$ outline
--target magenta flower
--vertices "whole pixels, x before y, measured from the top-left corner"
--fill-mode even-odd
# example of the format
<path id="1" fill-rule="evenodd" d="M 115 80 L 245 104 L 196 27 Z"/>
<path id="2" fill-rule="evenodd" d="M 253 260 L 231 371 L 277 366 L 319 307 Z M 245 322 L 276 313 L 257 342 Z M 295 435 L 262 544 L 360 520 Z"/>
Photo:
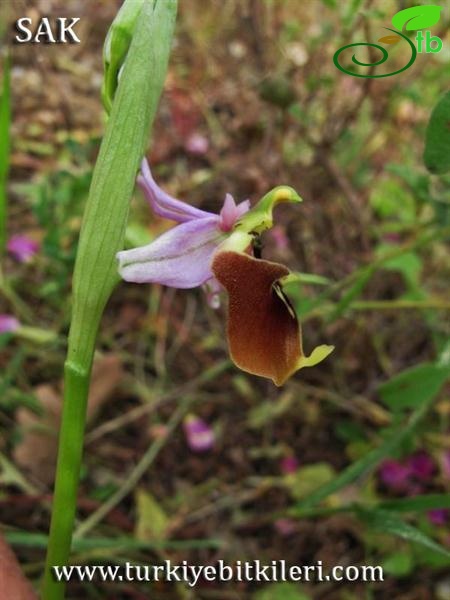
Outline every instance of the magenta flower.
<path id="1" fill-rule="evenodd" d="M 298 531 L 298 522 L 292 519 L 286 518 L 279 518 L 274 523 L 274 527 L 277 533 L 282 537 L 288 537 L 292 535 Z"/>
<path id="2" fill-rule="evenodd" d="M 283 284 L 295 277 L 284 265 L 253 257 L 253 248 L 260 234 L 273 226 L 273 209 L 279 202 L 300 202 L 301 198 L 292 188 L 280 185 L 268 193 L 251 209 L 248 200 L 237 205 L 231 195 L 227 194 L 220 213 L 216 214 L 195 208 L 167 194 L 155 182 L 145 159 L 137 180 L 155 214 L 179 223 L 147 245 L 118 253 L 119 271 L 124 280 L 139 283 L 156 283 L 177 288 L 193 288 L 204 285 L 210 305 L 218 307 L 218 291 L 225 289 L 228 295 L 228 339 L 231 357 L 235 364 L 245 371 L 272 379 L 276 385 L 281 385 L 300 368 L 317 365 L 333 350 L 332 346 L 322 345 L 314 349 L 310 356 L 304 355 L 300 328 L 294 308 L 283 291 Z"/>
<path id="3" fill-rule="evenodd" d="M 196 133 L 192 133 L 188 138 L 185 143 L 186 150 L 192 154 L 200 155 L 204 155 L 208 150 L 209 146 L 209 142 L 207 138 L 203 135 Z"/>
<path id="4" fill-rule="evenodd" d="M 202 419 L 192 414 L 186 416 L 183 422 L 183 428 L 188 446 L 192 451 L 202 453 L 210 450 L 213 448 L 215 441 L 215 437 L 213 429 Z"/>
<path id="5" fill-rule="evenodd" d="M 16 260 L 22 263 L 29 262 L 38 251 L 39 249 L 39 243 L 25 235 L 14 235 L 7 241 L 7 250 Z"/>
<path id="6" fill-rule="evenodd" d="M 282 458 L 280 465 L 281 472 L 286 475 L 287 474 L 292 474 L 296 472 L 299 468 L 299 464 L 297 459 L 294 455 L 290 454 Z"/>
<path id="7" fill-rule="evenodd" d="M 446 479 L 450 479 L 450 451 L 446 450 L 442 455 L 441 460 L 441 466 L 442 472 L 444 476 Z"/>
<path id="8" fill-rule="evenodd" d="M 436 469 L 435 463 L 431 456 L 425 451 L 419 450 L 402 461 L 392 460 L 385 460 L 381 465 L 378 472 L 380 479 L 386 487 L 394 491 L 404 493 L 410 495 L 414 495 L 421 492 L 426 484 L 433 480 Z"/>
<path id="9" fill-rule="evenodd" d="M 411 467 L 393 459 L 388 459 L 382 463 L 379 469 L 379 475 L 380 479 L 386 487 L 396 491 L 407 491 L 410 485 Z"/>
<path id="10" fill-rule="evenodd" d="M 411 470 L 411 475 L 420 481 L 425 482 L 429 481 L 433 476 L 435 472 L 436 468 L 435 462 L 432 458 L 427 452 L 423 451 L 418 451 L 409 457 L 408 464 Z"/>
<path id="11" fill-rule="evenodd" d="M 433 509 L 428 511 L 427 515 L 430 522 L 435 525 L 440 526 L 445 525 L 448 521 L 450 514 L 449 509 L 443 508 L 438 509 Z"/>
<path id="12" fill-rule="evenodd" d="M 13 316 L 8 314 L 0 314 L 0 334 L 13 332 L 17 330 L 20 326 L 20 322 Z"/>

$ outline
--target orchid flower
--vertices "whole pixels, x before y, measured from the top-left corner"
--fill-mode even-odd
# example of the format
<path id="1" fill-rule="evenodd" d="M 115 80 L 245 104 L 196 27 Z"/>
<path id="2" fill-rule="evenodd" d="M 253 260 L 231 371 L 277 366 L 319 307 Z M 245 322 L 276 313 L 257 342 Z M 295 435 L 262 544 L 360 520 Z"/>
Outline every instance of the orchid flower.
<path id="1" fill-rule="evenodd" d="M 142 283 L 157 283 L 176 288 L 193 288 L 209 282 L 213 289 L 216 284 L 211 281 L 214 277 L 211 268 L 211 261 L 215 250 L 227 237 L 240 217 L 249 210 L 250 204 L 248 200 L 236 205 L 231 195 L 227 194 L 219 215 L 198 209 L 172 197 L 161 189 L 153 179 L 148 163 L 144 160 L 137 181 L 150 205 L 153 212 L 158 216 L 175 221 L 178 225 L 164 233 L 151 243 L 145 246 L 118 253 L 120 275 L 127 281 Z"/>
<path id="2" fill-rule="evenodd" d="M 231 195 L 227 194 L 220 214 L 203 211 L 174 198 L 159 188 L 153 178 L 148 165 L 144 159 L 137 181 L 155 214 L 179 223 L 148 245 L 117 253 L 119 272 L 124 280 L 139 283 L 157 283 L 176 288 L 193 288 L 206 284 L 215 297 L 221 285 L 227 291 L 229 299 L 228 316 L 228 338 L 231 358 L 238 367 L 247 372 L 272 379 L 276 385 L 281 385 L 298 369 L 319 363 L 333 350 L 332 346 L 320 345 L 308 357 L 303 354 L 300 328 L 294 309 L 282 289 L 283 284 L 294 277 L 284 265 L 253 257 L 252 248 L 259 235 L 273 225 L 273 208 L 280 202 L 301 202 L 300 198 L 292 188 L 280 185 L 268 193 L 251 210 L 248 200 L 236 205 Z"/>

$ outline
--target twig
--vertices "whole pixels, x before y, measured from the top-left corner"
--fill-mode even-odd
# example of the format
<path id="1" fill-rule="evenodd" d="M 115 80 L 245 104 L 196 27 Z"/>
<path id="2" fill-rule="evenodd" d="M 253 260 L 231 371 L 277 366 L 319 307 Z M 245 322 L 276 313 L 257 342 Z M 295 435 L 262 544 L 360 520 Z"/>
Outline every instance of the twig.
<path id="1" fill-rule="evenodd" d="M 199 386 L 213 379 L 218 375 L 227 370 L 232 365 L 231 360 L 227 359 L 206 370 L 197 377 L 193 379 L 186 384 L 179 386 L 155 399 L 133 409 L 124 414 L 110 420 L 104 423 L 85 436 L 85 443 L 89 444 L 103 436 L 127 425 L 147 414 L 155 410 L 162 405 L 177 398 L 182 397 L 187 393 L 195 389 Z M 148 396 L 148 387 L 136 380 L 135 385 L 136 392 L 143 397 Z"/>
<path id="2" fill-rule="evenodd" d="M 193 397 L 188 397 L 183 400 L 178 408 L 172 415 L 167 424 L 167 431 L 165 436 L 156 439 L 149 447 L 146 452 L 137 464 L 131 471 L 124 482 L 114 494 L 82 523 L 74 532 L 74 538 L 81 538 L 93 528 L 115 507 L 133 490 L 141 478 L 150 467 L 188 410 L 193 401 Z"/>

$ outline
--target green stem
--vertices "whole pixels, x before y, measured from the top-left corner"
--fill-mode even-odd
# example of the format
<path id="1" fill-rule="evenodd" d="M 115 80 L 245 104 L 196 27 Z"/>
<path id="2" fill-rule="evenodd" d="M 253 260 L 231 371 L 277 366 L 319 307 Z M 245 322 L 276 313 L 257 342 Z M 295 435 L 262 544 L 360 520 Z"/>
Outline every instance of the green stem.
<path id="1" fill-rule="evenodd" d="M 432 299 L 421 301 L 398 299 L 400 300 L 367 300 L 355 301 L 350 305 L 352 309 L 359 310 L 372 310 L 413 309 L 429 309 L 431 308 L 439 310 L 450 310 L 450 302 L 439 299 Z"/>
<path id="2" fill-rule="evenodd" d="M 62 566 L 68 562 L 70 551 L 73 525 L 75 518 L 76 502 L 79 474 L 81 464 L 86 410 L 90 378 L 90 370 L 79 369 L 74 363 L 66 362 L 65 367 L 65 389 L 60 436 L 61 443 L 59 448 L 56 480 L 48 549 L 46 560 L 46 570 L 42 597 L 46 600 L 63 597 L 64 591 L 64 586 L 53 579 L 50 567 L 54 565 Z"/>
<path id="3" fill-rule="evenodd" d="M 77 492 L 84 438 L 85 420 L 91 372 L 98 328 L 104 308 L 118 280 L 115 255 L 123 246 L 130 199 L 134 186 L 137 169 L 148 141 L 148 134 L 157 108 L 165 77 L 175 21 L 177 0 L 143 0 L 142 10 L 137 21 L 113 103 L 110 117 L 95 167 L 81 231 L 73 281 L 73 307 L 64 382 L 64 398 L 50 531 L 43 585 L 42 600 L 60 600 L 64 597 L 65 583 L 56 581 L 53 576 L 52 566 L 64 566 L 69 562 L 73 527 L 75 521 Z"/>

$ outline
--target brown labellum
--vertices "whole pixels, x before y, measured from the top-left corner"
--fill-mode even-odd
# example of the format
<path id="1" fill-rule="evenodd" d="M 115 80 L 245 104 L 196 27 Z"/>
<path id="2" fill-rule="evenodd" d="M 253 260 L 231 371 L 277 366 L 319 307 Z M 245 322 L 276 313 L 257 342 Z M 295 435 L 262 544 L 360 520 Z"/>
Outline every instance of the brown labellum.
<path id="1" fill-rule="evenodd" d="M 229 296 L 228 337 L 231 357 L 238 367 L 250 373 L 270 378 L 278 385 L 282 385 L 291 374 L 296 371 L 298 362 L 302 355 L 301 335 L 298 321 L 293 308 L 277 281 L 289 274 L 289 269 L 279 264 L 254 258 L 248 255 L 229 251 L 224 251 L 216 254 L 212 265 L 212 269 L 217 279 L 226 289 Z"/>

